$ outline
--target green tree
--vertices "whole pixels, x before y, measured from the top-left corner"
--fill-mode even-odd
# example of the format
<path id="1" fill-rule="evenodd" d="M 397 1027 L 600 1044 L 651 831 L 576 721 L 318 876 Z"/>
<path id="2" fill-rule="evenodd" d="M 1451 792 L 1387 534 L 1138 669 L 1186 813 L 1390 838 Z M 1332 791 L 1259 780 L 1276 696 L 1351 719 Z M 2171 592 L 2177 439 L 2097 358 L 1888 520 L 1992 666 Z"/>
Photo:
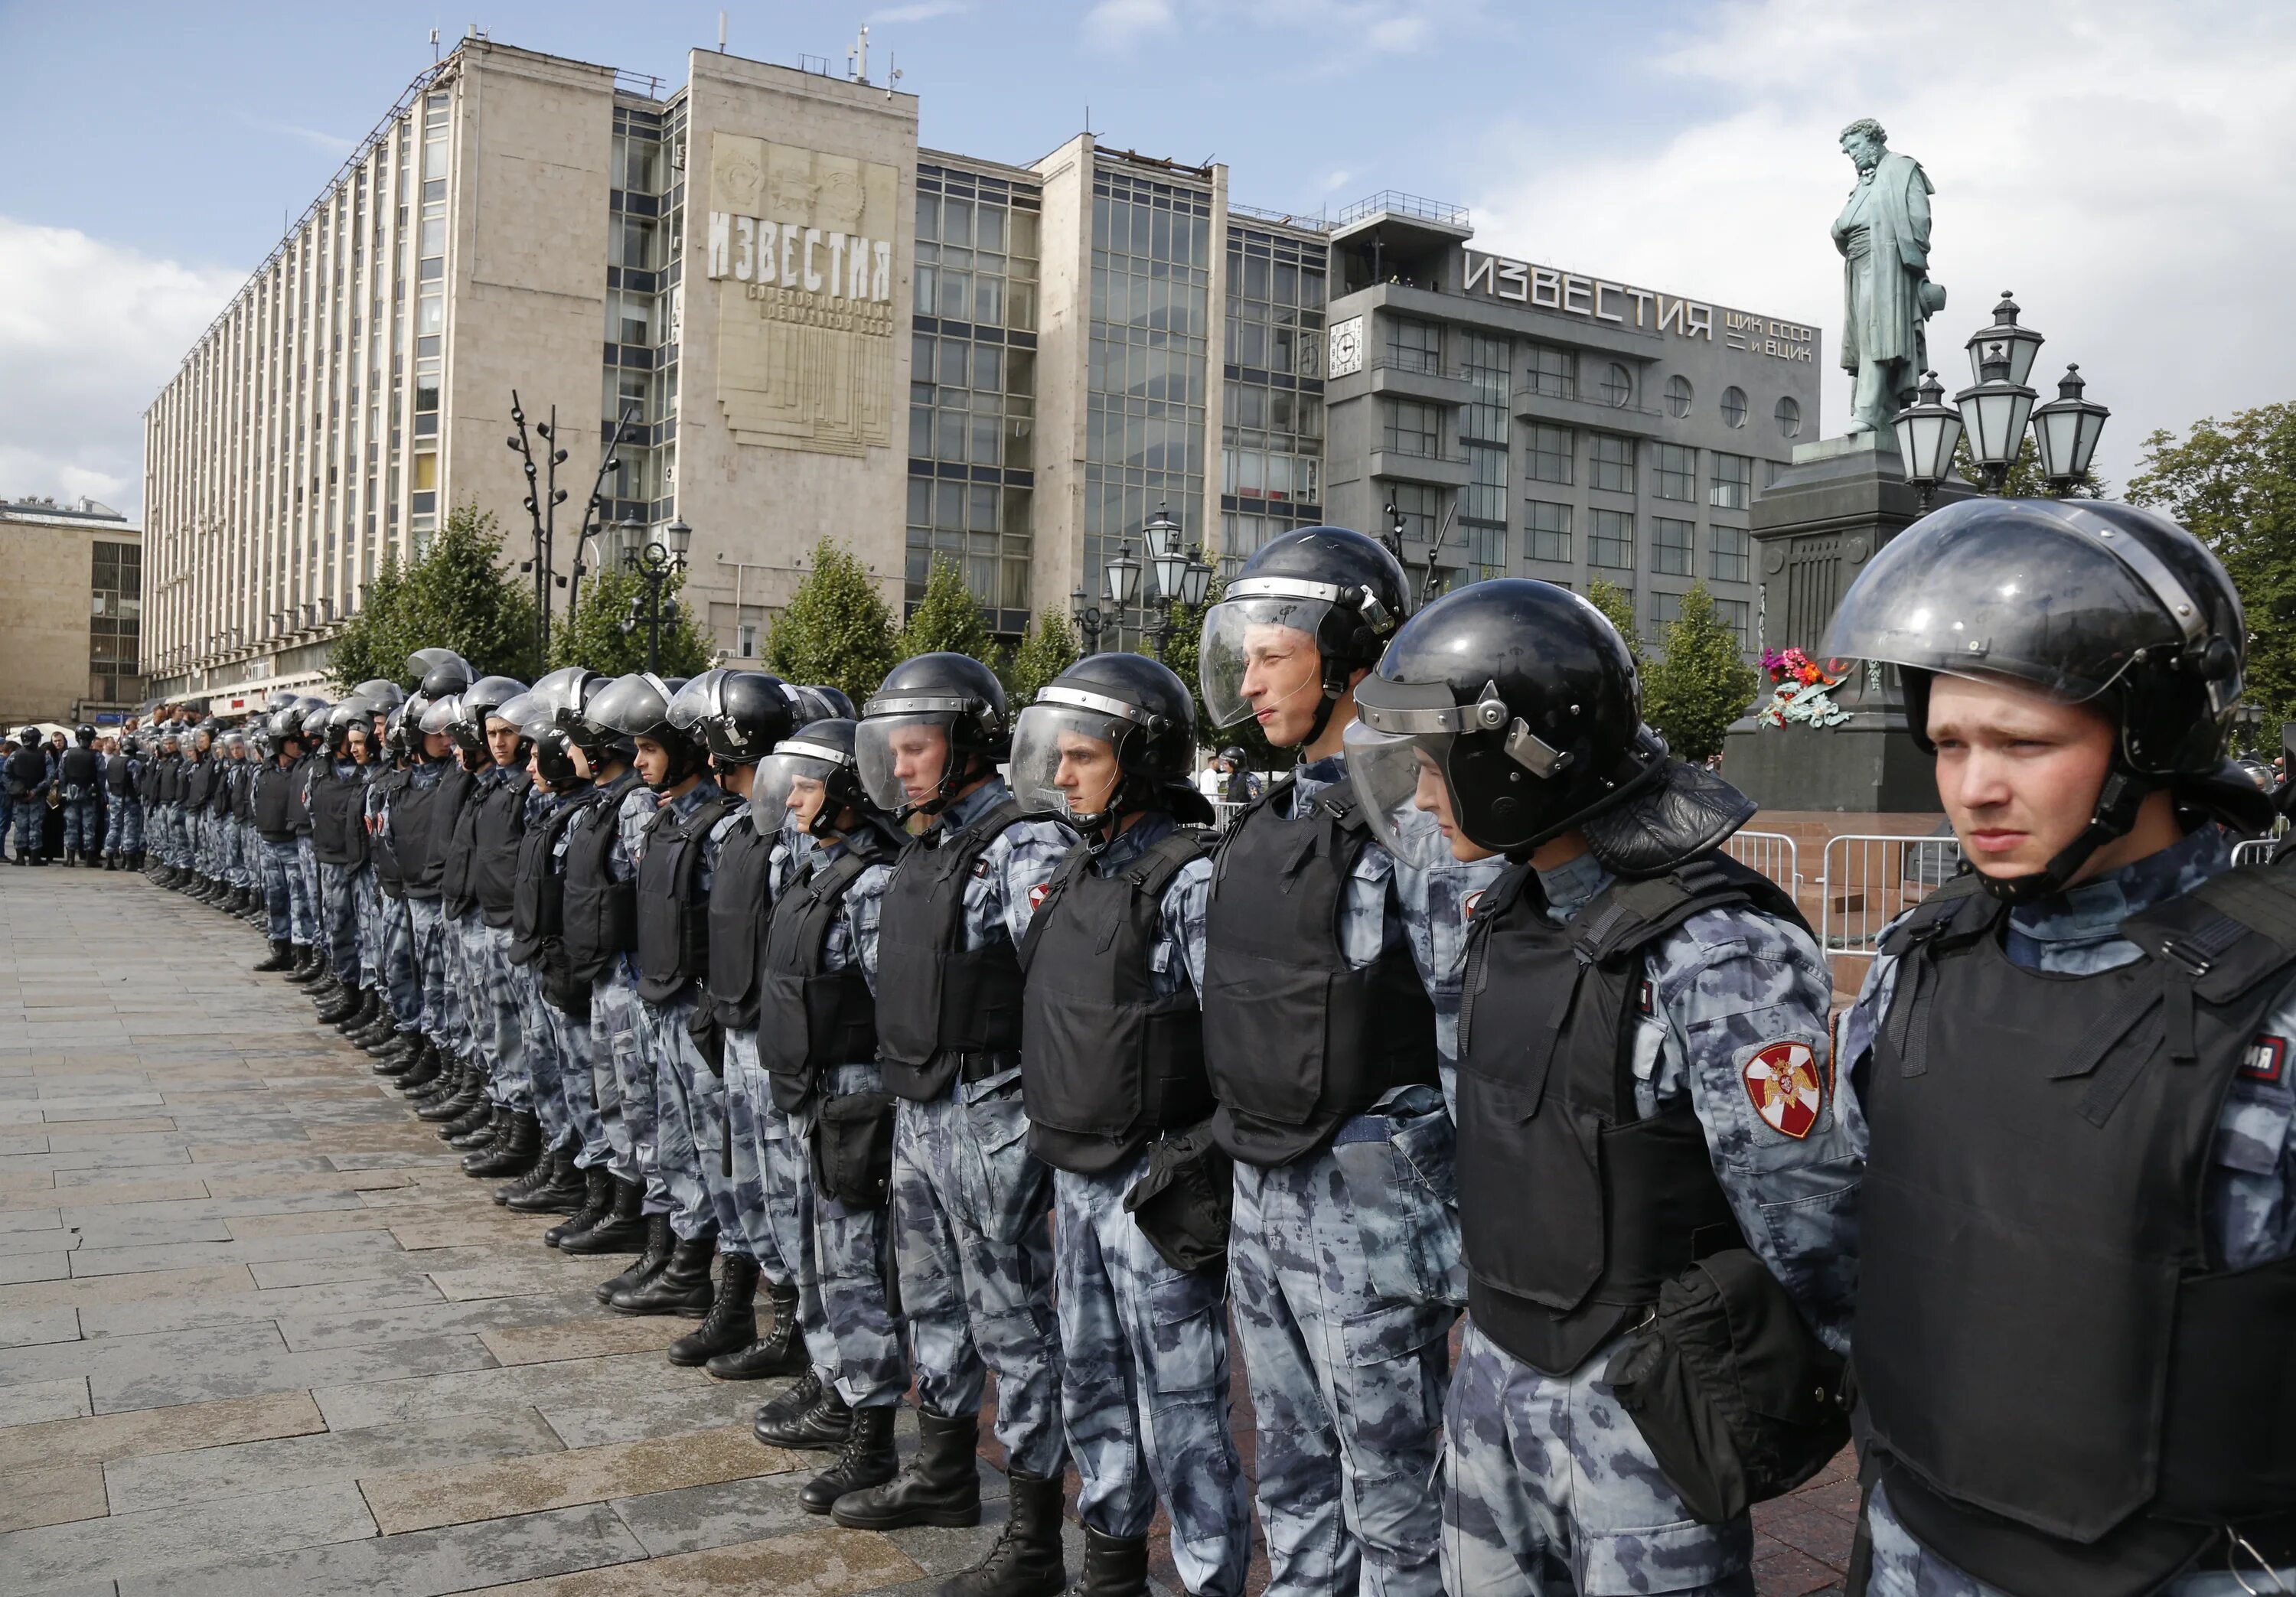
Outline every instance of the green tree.
<path id="1" fill-rule="evenodd" d="M 1069 617 L 1048 608 L 1030 621 L 1009 662 L 1008 694 L 1014 711 L 1032 701 L 1039 690 L 1054 680 L 1080 657 L 1077 636 Z"/>
<path id="2" fill-rule="evenodd" d="M 1633 596 L 1628 590 L 1604 578 L 1595 577 L 1589 583 L 1585 597 L 1609 619 L 1624 639 L 1629 652 L 1639 670 L 1644 665 L 1644 657 L 1636 623 Z"/>
<path id="3" fill-rule="evenodd" d="M 369 586 L 363 604 L 330 651 L 330 676 L 343 688 L 375 676 L 406 682 L 402 667 L 408 653 L 423 647 L 447 647 L 463 656 L 480 675 L 503 674 L 529 681 L 535 673 L 534 607 L 531 594 L 501 562 L 502 535 L 494 514 L 466 504 L 455 508 L 416 559 L 401 571 L 390 561 Z"/>
<path id="4" fill-rule="evenodd" d="M 924 592 L 899 636 L 900 658 L 938 651 L 962 653 L 996 667 L 999 656 L 995 643 L 955 560 L 938 555 L 933 558 Z"/>
<path id="5" fill-rule="evenodd" d="M 838 686 L 859 707 L 898 659 L 896 621 L 865 566 L 849 546 L 824 537 L 812 549 L 809 571 L 770 629 L 764 655 L 769 669 L 791 683 Z"/>
<path id="6" fill-rule="evenodd" d="M 645 583 L 636 572 L 609 569 L 586 577 L 577 605 L 552 627 L 550 667 L 578 665 L 614 676 L 646 669 L 648 631 L 644 618 Z M 676 601 L 674 618 L 667 618 L 660 629 L 658 668 L 664 676 L 689 676 L 709 668 L 715 651 L 711 643 L 694 624 L 693 604 Z M 677 572 L 665 585 L 662 599 L 666 618 L 685 585 L 685 573 Z"/>
<path id="7" fill-rule="evenodd" d="M 1720 751 L 1730 724 L 1747 712 L 1756 695 L 1760 676 L 1743 662 L 1735 632 L 1718 619 L 1712 597 L 1701 581 L 1682 596 L 1677 618 L 1665 625 L 1662 635 L 1663 657 L 1644 668 L 1644 718 L 1666 739 L 1671 750 L 1681 758 L 1700 762 Z"/>
<path id="8" fill-rule="evenodd" d="M 2203 418 L 2182 439 L 2164 430 L 2146 438 L 2139 471 L 2128 485 L 2128 499 L 2171 516 L 2200 537 L 2222 561 L 2240 594 L 2249 634 L 2245 698 L 2261 708 L 2267 723 L 2296 719 L 2296 403 L 2283 402 L 2235 414 L 2226 424 Z"/>
<path id="9" fill-rule="evenodd" d="M 2016 459 L 2012 463 L 2002 490 L 2005 496 L 2035 498 L 2054 496 L 2054 491 L 2047 479 L 2041 473 L 2038 446 L 2030 430 L 2022 438 Z M 1953 469 L 1962 479 L 1974 486 L 1983 486 L 1983 474 L 1972 452 L 1968 437 L 1965 431 L 1956 440 Z M 2075 481 L 2066 498 L 2103 498 L 2105 485 L 2093 469 Z"/>

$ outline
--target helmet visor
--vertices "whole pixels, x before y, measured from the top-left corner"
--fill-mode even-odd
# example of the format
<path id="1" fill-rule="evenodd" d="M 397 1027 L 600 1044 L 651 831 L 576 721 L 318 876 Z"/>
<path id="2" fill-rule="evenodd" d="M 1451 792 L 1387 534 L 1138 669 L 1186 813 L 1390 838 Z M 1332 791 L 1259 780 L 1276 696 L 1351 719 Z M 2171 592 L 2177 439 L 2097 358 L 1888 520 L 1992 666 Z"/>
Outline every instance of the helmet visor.
<path id="1" fill-rule="evenodd" d="M 758 764 L 749 798 L 756 829 L 761 835 L 777 835 L 787 826 L 805 834 L 813 832 L 817 825 L 825 831 L 833 829 L 835 815 L 822 813 L 832 805 L 828 790 L 830 781 L 845 763 L 841 752 L 831 745 L 809 743 L 800 735 L 784 741 Z"/>
<path id="2" fill-rule="evenodd" d="M 1112 808 L 1123 778 L 1118 752 L 1122 738 L 1133 724 L 1127 717 L 1071 704 L 1037 702 L 1023 709 L 1017 722 L 1007 778 L 1017 799 L 1029 809 L 1062 815 L 1081 823 L 1096 823 Z"/>
<path id="3" fill-rule="evenodd" d="M 697 738 L 700 724 L 722 711 L 722 697 L 718 687 L 727 674 L 723 668 L 713 668 L 690 679 L 669 699 L 665 715 L 671 726 Z"/>
<path id="4" fill-rule="evenodd" d="M 513 697 L 495 709 L 492 716 L 510 723 L 527 739 L 537 738 L 554 725 L 554 711 L 546 696 L 538 691 L 531 691 Z"/>
<path id="5" fill-rule="evenodd" d="M 433 701 L 423 710 L 419 725 L 421 730 L 426 736 L 450 733 L 461 717 L 461 703 L 459 695 L 450 694 Z"/>
<path id="6" fill-rule="evenodd" d="M 651 673 L 636 673 L 616 679 L 603 688 L 590 700 L 584 714 L 591 724 L 606 731 L 630 736 L 657 737 L 667 726 L 667 708 L 671 694 L 665 683 Z"/>
<path id="7" fill-rule="evenodd" d="M 862 720 L 856 732 L 856 755 L 862 787 L 874 803 L 891 813 L 931 801 L 939 792 L 949 756 L 951 711 L 931 711 L 873 717 Z"/>
<path id="8" fill-rule="evenodd" d="M 1218 727 L 1236 725 L 1299 693 L 1316 694 L 1322 690 L 1322 666 L 1316 641 L 1318 630 L 1331 606 L 1326 600 L 1275 595 L 1225 600 L 1208 610 L 1202 626 L 1199 665 L 1199 685 L 1209 717 Z"/>
<path id="9" fill-rule="evenodd" d="M 1349 776 L 1374 835 L 1399 863 L 1422 869 L 1454 858 L 1436 807 L 1439 802 L 1457 814 L 1457 799 L 1446 774 L 1456 734 L 1447 733 L 1401 734 L 1380 732 L 1360 721 L 1349 723 L 1343 735 Z"/>

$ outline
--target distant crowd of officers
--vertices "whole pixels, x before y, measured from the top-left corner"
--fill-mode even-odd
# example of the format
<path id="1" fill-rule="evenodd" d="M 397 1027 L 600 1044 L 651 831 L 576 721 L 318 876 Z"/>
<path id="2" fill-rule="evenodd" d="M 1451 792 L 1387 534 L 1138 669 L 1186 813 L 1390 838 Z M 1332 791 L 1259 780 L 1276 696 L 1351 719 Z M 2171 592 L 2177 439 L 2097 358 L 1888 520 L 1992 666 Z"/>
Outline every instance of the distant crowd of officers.
<path id="1" fill-rule="evenodd" d="M 977 1525 L 987 1377 L 1011 1498 L 1002 1536 L 946 1597 L 1143 1594 L 1158 1507 L 1187 1592 L 1238 1597 L 1259 1527 L 1274 1594 L 1752 1593 L 1751 1505 L 1806 1483 L 1855 1440 L 1861 1493 L 1852 1589 L 1903 1597 L 2202 1595 L 2296 1589 L 2296 877 L 2229 855 L 2272 818 L 2258 787 L 2223 758 L 2246 653 L 2239 600 L 2215 559 L 2173 522 L 2116 504 L 1972 500 L 1925 517 L 1880 551 L 1842 600 L 1826 653 L 1889 664 L 1970 865 L 1891 924 L 1849 1011 L 1793 895 L 1724 851 L 1753 806 L 1648 730 L 1627 644 L 1583 598 L 1526 579 L 1479 582 L 1411 612 L 1406 575 L 1378 542 L 1333 527 L 1294 530 L 1261 547 L 1205 619 L 1197 701 L 1174 673 L 1136 654 L 1090 655 L 1014 713 L 988 666 L 952 653 L 902 662 L 857 711 L 838 691 L 724 668 L 684 681 L 562 669 L 529 686 L 432 649 L 338 700 L 286 697 L 239 729 L 167 711 L 132 749 L 20 748 L 6 767 L 18 807 L 113 799 L 108 836 L 78 821 L 68 844 L 261 926 L 270 956 L 512 1210 L 562 1216 L 542 1237 L 562 1253 L 636 1255 L 596 1292 L 616 1312 L 695 1317 L 668 1357 L 726 1380 L 793 1378 L 754 1418 L 760 1441 L 834 1454 L 802 1487 L 802 1506 L 854 1528 Z M 1200 716 L 1297 755 L 1289 774 L 1253 791 L 1233 749 L 1228 825 L 1193 778 Z M 1257 1437 L 1249 1475 L 1230 1422 L 1230 1340 L 1241 1350 Z M 1063 1557 L 1063 1476 L 1075 1469 L 1083 1563 Z"/>

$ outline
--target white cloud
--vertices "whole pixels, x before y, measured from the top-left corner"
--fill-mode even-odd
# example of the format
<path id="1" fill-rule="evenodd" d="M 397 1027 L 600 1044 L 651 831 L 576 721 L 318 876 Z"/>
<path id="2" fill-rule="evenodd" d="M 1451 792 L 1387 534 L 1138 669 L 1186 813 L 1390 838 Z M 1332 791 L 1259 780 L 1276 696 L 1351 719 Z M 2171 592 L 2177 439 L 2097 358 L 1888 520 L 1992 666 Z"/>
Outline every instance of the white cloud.
<path id="1" fill-rule="evenodd" d="M 1084 38 L 1090 47 L 1111 52 L 1128 46 L 1148 36 L 1168 30 L 1173 26 L 1175 16 L 1172 0 L 1098 0 L 1083 19 Z"/>
<path id="2" fill-rule="evenodd" d="M 294 125 L 258 119 L 242 111 L 235 113 L 239 121 L 249 127 L 308 145 L 328 154 L 341 158 L 348 157 L 356 146 L 357 140 Z"/>
<path id="3" fill-rule="evenodd" d="M 918 3 L 894 5 L 871 13 L 866 20 L 872 25 L 886 23 L 920 22 L 966 12 L 972 9 L 967 0 L 918 0 Z"/>
<path id="4" fill-rule="evenodd" d="M 1385 53 L 1413 53 L 1423 48 L 1428 41 L 1431 31 L 1430 20 L 1423 12 L 1384 17 L 1372 23 L 1365 34 L 1365 42 L 1372 50 Z"/>
<path id="5" fill-rule="evenodd" d="M 141 514 L 144 412 L 171 376 L 185 353 L 243 281 L 242 271 L 156 259 L 69 229 L 37 226 L 0 217 L 0 278 L 10 289 L 0 299 L 0 495 L 90 495 L 132 514 Z"/>
<path id="6" fill-rule="evenodd" d="M 2286 88 L 2296 12 L 2210 4 L 2161 8 L 2136 0 L 1947 0 L 1919 9 L 1844 11 L 1822 0 L 1747 0 L 1667 38 L 1643 102 L 1685 97 L 1702 108 L 1654 146 L 1603 157 L 1558 156 L 1549 140 L 1515 129 L 1490 147 L 1531 153 L 1487 166 L 1474 207 L 1479 241 L 1488 247 L 1824 326 L 1826 431 L 1845 426 L 1849 384 L 1833 362 L 1841 319 L 1841 266 L 1825 233 L 1853 180 L 1835 135 L 1852 119 L 1874 116 L 1935 184 L 1932 271 L 1952 299 L 1930 326 L 1930 357 L 1949 389 L 1967 381 L 1962 345 L 2006 286 L 2047 338 L 2035 386 L 2074 360 L 2113 413 L 2102 453 L 2107 476 L 2124 481 L 2146 433 L 2284 397 L 2288 383 L 2281 266 L 2296 250 L 2296 99 Z"/>

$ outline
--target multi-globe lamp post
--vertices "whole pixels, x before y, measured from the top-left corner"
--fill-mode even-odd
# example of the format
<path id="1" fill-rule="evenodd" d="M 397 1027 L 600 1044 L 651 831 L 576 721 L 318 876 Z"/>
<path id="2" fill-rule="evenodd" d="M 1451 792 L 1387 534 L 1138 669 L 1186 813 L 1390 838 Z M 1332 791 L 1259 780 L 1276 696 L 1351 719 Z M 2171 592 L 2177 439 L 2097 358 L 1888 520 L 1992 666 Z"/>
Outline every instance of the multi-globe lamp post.
<path id="1" fill-rule="evenodd" d="M 1145 563 L 1154 592 L 1142 602 L 1157 609 L 1159 614 L 1144 627 L 1160 660 L 1163 659 L 1176 627 L 1178 609 L 1201 607 L 1208 593 L 1213 571 L 1197 547 L 1183 547 L 1183 528 L 1162 505 L 1143 528 L 1149 556 Z M 1110 610 L 1106 615 L 1096 606 L 1087 607 L 1081 586 L 1071 593 L 1071 612 L 1085 635 L 1086 652 L 1096 651 L 1098 639 L 1105 629 L 1121 626 L 1124 612 L 1140 599 L 1144 564 L 1126 545 L 1103 567 L 1104 598 Z"/>
<path id="2" fill-rule="evenodd" d="M 685 570 L 693 529 L 679 517 L 662 528 L 662 538 L 645 542 L 642 549 L 636 543 L 643 528 L 633 515 L 618 524 L 624 536 L 623 563 L 626 569 L 639 577 L 646 586 L 644 597 L 633 599 L 629 613 L 621 625 L 625 635 L 634 632 L 643 618 L 648 628 L 647 669 L 658 673 L 660 626 L 666 621 L 676 624 L 676 602 L 664 599 L 664 590 L 673 576 Z"/>
<path id="3" fill-rule="evenodd" d="M 2037 392 L 2026 383 L 2045 338 L 2037 330 L 2019 324 L 2020 308 L 2005 291 L 1991 323 L 1966 341 L 1974 382 L 1947 404 L 1935 371 L 1924 373 L 1915 404 L 1900 411 L 1893 422 L 1898 452 L 1924 512 L 1931 506 L 1938 487 L 1952 474 L 1956 446 L 1965 433 L 1987 494 L 2000 495 L 2030 428 L 2042 472 L 2058 496 L 2065 496 L 2087 473 L 2109 409 L 2086 398 L 2078 364 L 2069 365 L 2055 399 L 2036 406 Z"/>

